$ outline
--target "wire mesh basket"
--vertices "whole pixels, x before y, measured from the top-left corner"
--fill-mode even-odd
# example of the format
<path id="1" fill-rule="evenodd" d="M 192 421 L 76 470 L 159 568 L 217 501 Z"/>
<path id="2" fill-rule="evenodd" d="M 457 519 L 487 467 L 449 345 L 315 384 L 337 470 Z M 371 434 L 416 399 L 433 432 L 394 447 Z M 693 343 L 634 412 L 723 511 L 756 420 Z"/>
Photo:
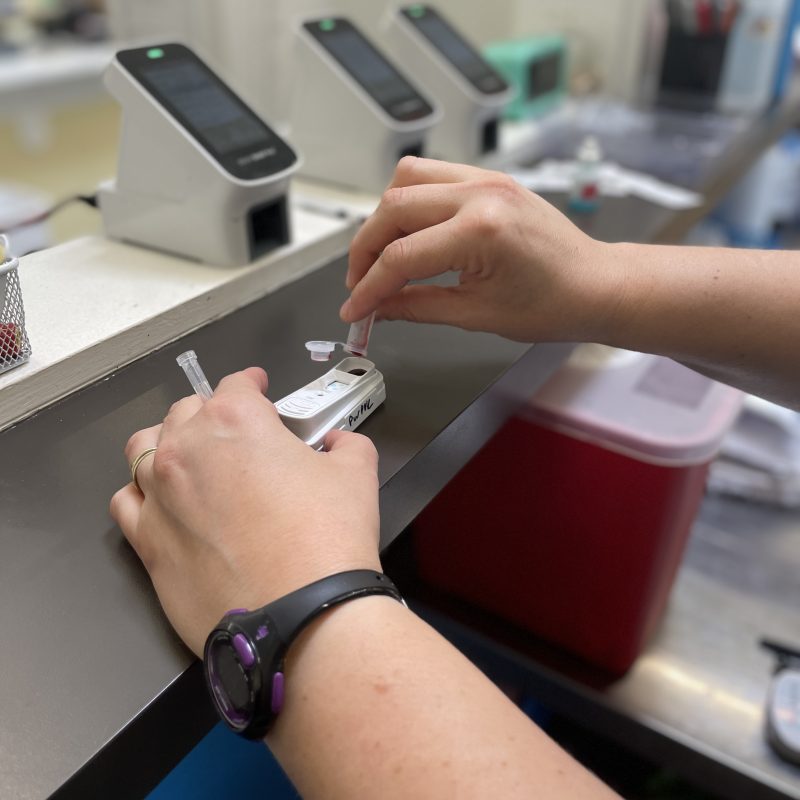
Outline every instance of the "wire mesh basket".
<path id="1" fill-rule="evenodd" d="M 18 259 L 2 255 L 6 250 L 8 243 L 5 236 L 0 235 L 0 374 L 30 359 L 31 349 L 25 326 L 24 308 L 18 274 Z"/>

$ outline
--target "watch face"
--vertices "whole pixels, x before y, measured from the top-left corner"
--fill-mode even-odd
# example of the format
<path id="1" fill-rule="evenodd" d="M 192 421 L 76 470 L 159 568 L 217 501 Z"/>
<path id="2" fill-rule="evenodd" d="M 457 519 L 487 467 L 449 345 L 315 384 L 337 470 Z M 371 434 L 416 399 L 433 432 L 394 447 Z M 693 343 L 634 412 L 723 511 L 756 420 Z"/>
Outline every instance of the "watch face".
<path id="1" fill-rule="evenodd" d="M 231 727 L 243 730 L 250 722 L 254 706 L 254 699 L 250 679 L 237 654 L 231 638 L 228 634 L 220 633 L 209 643 L 206 660 L 209 682 L 215 703 L 219 711 Z"/>

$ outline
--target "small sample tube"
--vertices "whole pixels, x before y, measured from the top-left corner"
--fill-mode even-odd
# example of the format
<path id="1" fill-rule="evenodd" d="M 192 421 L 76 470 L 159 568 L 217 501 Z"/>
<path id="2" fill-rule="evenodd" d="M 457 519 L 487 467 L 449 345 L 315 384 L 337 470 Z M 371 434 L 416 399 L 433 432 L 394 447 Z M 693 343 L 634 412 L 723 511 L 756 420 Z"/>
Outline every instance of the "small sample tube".
<path id="1" fill-rule="evenodd" d="M 365 318 L 356 322 L 351 325 L 346 343 L 344 349 L 354 355 L 363 357 L 367 355 L 369 340 L 375 317 L 375 311 L 372 314 Z"/>
<path id="2" fill-rule="evenodd" d="M 178 364 L 184 371 L 195 392 L 204 402 L 213 396 L 213 392 L 209 383 L 203 371 L 198 362 L 196 354 L 193 350 L 189 350 L 178 356 L 176 360 Z"/>

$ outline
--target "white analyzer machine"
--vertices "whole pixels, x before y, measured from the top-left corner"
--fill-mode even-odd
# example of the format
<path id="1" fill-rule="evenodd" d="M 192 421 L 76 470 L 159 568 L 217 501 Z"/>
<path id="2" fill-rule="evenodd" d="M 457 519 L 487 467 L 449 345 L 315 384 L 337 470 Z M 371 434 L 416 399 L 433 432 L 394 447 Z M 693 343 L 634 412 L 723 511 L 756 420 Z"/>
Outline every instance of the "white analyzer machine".
<path id="1" fill-rule="evenodd" d="M 188 48 L 178 43 L 118 51 L 105 74 L 105 84 L 122 107 L 123 119 L 117 178 L 101 187 L 98 198 L 106 235 L 221 266 L 245 264 L 290 240 L 288 193 L 290 177 L 300 163 L 297 154 Z"/>
<path id="2" fill-rule="evenodd" d="M 427 137 L 442 115 L 434 102 L 421 93 L 350 21 L 341 16 L 304 21 L 297 32 L 295 89 L 291 115 L 291 138 L 304 153 L 303 176 L 376 193 L 382 192 L 389 182 L 398 161 L 404 155 L 428 155 Z"/>
<path id="3" fill-rule="evenodd" d="M 499 124 L 505 107 L 513 98 L 514 92 L 507 82 L 470 42 L 433 7 L 425 4 L 412 4 L 407 6 L 390 8 L 385 14 L 383 22 L 383 42 L 392 56 L 406 69 L 414 81 L 429 91 L 441 106 L 444 116 L 434 127 L 429 136 L 429 151 L 431 156 L 461 163 L 478 163 L 497 152 L 499 144 Z"/>

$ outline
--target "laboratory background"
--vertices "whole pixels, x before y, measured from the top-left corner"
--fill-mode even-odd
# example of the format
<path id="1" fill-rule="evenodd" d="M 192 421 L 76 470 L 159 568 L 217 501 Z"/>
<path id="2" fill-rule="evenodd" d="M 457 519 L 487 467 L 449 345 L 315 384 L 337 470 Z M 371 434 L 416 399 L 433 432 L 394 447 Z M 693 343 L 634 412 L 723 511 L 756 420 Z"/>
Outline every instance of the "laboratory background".
<path id="1" fill-rule="evenodd" d="M 168 626 L 144 569 L 107 512 L 110 495 L 131 478 L 121 452 L 129 433 L 160 420 L 174 401 L 250 364 L 264 366 L 283 423 L 314 448 L 332 428 L 359 429 L 380 452 L 382 565 L 416 612 L 454 643 L 546 732 L 623 796 L 632 800 L 800 800 L 800 419 L 796 413 L 699 375 L 669 359 L 592 344 L 521 344 L 463 330 L 399 322 L 347 327 L 339 318 L 349 242 L 374 209 L 402 156 L 426 156 L 503 171 L 565 212 L 586 234 L 603 241 L 790 250 L 800 249 L 800 0 L 438 0 L 430 4 L 342 0 L 0 0 L 0 795 L 1 799 L 299 797 L 264 745 L 241 740 L 217 720 L 197 662 Z"/>

